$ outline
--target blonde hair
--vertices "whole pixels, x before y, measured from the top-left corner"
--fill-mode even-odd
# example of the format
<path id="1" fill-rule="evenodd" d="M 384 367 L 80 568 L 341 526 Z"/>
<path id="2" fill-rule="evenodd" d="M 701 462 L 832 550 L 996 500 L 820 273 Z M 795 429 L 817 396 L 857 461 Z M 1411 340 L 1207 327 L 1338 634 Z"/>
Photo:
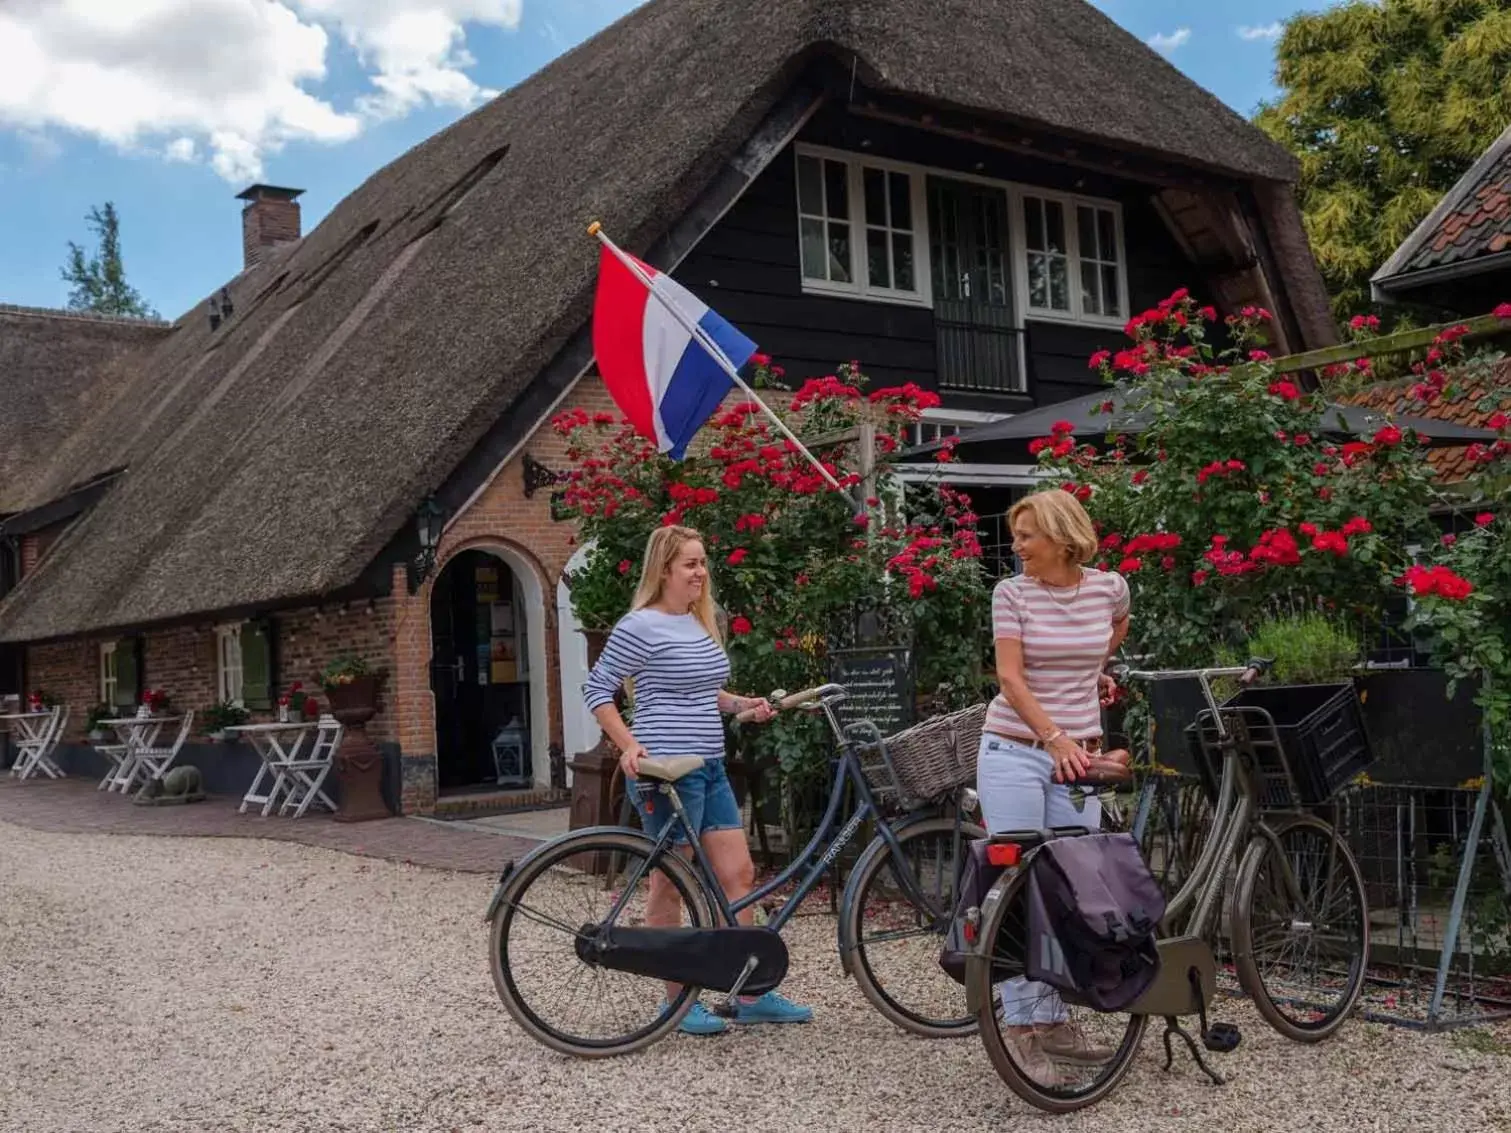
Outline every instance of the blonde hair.
<path id="1" fill-rule="evenodd" d="M 1089 516 L 1079 501 L 1071 493 L 1059 488 L 1038 491 L 1024 498 L 1012 506 L 1008 513 L 1009 528 L 1021 513 L 1031 512 L 1041 533 L 1069 553 L 1069 557 L 1079 564 L 1089 562 L 1096 554 L 1098 543 L 1094 528 Z"/>
<path id="2" fill-rule="evenodd" d="M 696 529 L 674 525 L 661 527 L 652 532 L 646 543 L 641 576 L 631 602 L 631 610 L 637 610 L 651 606 L 660 600 L 666 578 L 685 544 L 694 541 L 702 542 L 702 535 Z M 713 640 L 722 646 L 724 640 L 712 591 L 712 579 L 710 575 L 690 611 Z"/>

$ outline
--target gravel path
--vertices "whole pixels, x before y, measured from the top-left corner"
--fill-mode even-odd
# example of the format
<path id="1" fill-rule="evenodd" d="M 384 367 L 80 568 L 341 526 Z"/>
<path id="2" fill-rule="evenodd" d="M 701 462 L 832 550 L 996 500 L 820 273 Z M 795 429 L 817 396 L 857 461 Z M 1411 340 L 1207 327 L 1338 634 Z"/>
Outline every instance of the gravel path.
<path id="1" fill-rule="evenodd" d="M 1224 1004 L 1218 1013 L 1243 1027 L 1244 1045 L 1221 1062 L 1231 1084 L 1213 1089 L 1186 1060 L 1165 1075 L 1156 1035 L 1121 1090 L 1094 1110 L 1054 1120 L 1016 1101 L 995 1076 L 976 1040 L 935 1042 L 912 1039 L 887 1025 L 840 975 L 828 916 L 802 916 L 788 929 L 794 964 L 785 991 L 818 1007 L 819 1018 L 807 1027 L 759 1028 L 701 1040 L 677 1036 L 638 1056 L 592 1063 L 570 1060 L 533 1045 L 509 1020 L 490 985 L 481 917 L 492 881 L 272 842 L 42 833 L 0 823 L 0 1130 L 33 1133 L 196 1131 L 592 1130 L 893 1130 L 974 1129 L 1306 1131 L 1429 1129 L 1511 1130 L 1511 1029 L 1434 1037 L 1357 1022 L 1321 1051 L 1294 1046 L 1275 1036 L 1242 1004 Z"/>

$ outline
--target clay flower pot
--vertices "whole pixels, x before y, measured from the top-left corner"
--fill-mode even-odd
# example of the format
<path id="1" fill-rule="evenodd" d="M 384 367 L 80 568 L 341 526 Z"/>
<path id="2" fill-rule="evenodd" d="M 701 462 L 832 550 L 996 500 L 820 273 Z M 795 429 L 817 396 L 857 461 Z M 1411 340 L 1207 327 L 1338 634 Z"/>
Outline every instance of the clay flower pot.
<path id="1" fill-rule="evenodd" d="M 340 789 L 341 802 L 334 820 L 342 822 L 363 821 L 391 817 L 381 795 L 382 755 L 364 729 L 378 709 L 378 677 L 364 676 L 345 684 L 327 686 L 326 691 L 333 717 L 346 729 L 334 763 Z"/>

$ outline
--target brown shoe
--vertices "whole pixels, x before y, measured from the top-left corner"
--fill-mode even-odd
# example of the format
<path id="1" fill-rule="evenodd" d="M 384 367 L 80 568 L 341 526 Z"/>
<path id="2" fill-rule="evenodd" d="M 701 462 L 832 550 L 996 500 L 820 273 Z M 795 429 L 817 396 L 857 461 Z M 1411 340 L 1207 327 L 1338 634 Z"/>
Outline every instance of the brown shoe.
<path id="1" fill-rule="evenodd" d="M 1037 1046 L 1048 1058 L 1066 1062 L 1092 1066 L 1103 1065 L 1111 1060 L 1116 1052 L 1110 1047 L 1097 1044 L 1087 1037 L 1082 1029 L 1076 1024 L 1066 1021 L 1036 1030 Z"/>
<path id="2" fill-rule="evenodd" d="M 1054 1088 L 1066 1086 L 1068 1080 L 1058 1067 L 1052 1062 L 1043 1049 L 1040 1041 L 1041 1033 L 1036 1030 L 1016 1032 L 1004 1029 L 1003 1038 L 1013 1061 L 1024 1075 L 1041 1087 Z"/>

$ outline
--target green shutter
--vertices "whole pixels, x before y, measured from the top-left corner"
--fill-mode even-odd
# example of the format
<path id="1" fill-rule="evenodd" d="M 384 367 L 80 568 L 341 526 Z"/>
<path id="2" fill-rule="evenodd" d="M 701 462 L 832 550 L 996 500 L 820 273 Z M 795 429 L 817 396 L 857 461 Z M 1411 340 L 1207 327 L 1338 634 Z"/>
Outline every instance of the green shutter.
<path id="1" fill-rule="evenodd" d="M 274 625 L 268 620 L 244 623 L 241 630 L 241 651 L 243 671 L 242 685 L 244 706 L 251 710 L 267 711 L 273 707 L 273 691 L 275 686 L 274 665 Z"/>
<path id="2" fill-rule="evenodd" d="M 113 707 L 134 712 L 141 698 L 142 650 L 143 639 L 139 636 L 117 640 L 114 651 L 117 680 Z"/>

